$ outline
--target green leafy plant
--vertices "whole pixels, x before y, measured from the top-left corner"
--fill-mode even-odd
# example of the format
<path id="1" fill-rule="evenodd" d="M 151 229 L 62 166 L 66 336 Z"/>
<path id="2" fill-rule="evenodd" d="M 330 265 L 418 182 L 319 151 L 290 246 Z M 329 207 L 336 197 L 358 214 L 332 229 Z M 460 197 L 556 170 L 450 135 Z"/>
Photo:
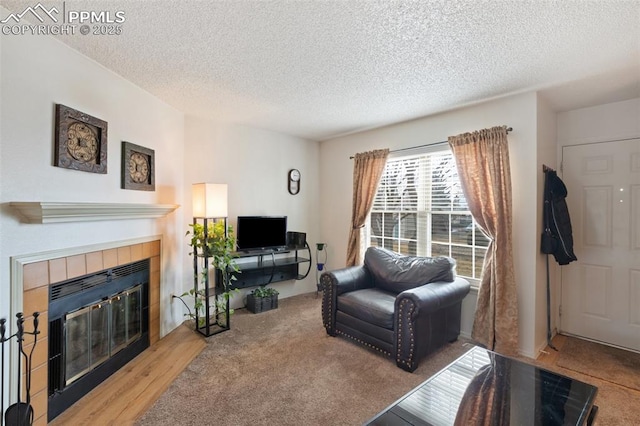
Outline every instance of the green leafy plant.
<path id="1" fill-rule="evenodd" d="M 227 304 L 229 298 L 230 292 L 224 292 L 216 297 L 216 303 L 215 301 L 217 316 L 217 320 L 219 324 L 223 326 L 227 326 L 226 319 Z M 229 308 L 229 315 L 234 314 L 234 309 Z M 231 291 L 240 291 L 236 289 Z"/>
<path id="2" fill-rule="evenodd" d="M 236 272 L 238 271 L 234 253 L 236 246 L 236 240 L 232 226 L 228 226 L 225 234 L 225 221 L 208 222 L 206 238 L 204 231 L 204 225 L 199 223 L 189 225 L 191 229 L 187 231 L 185 235 L 190 237 L 189 246 L 197 250 L 198 256 L 212 258 L 214 267 L 223 270 L 230 268 Z M 194 251 L 189 254 L 193 255 Z"/>
<path id="3" fill-rule="evenodd" d="M 264 286 L 260 286 L 252 291 L 251 294 L 247 295 L 247 301 L 246 305 L 248 310 L 254 313 L 258 313 L 277 308 L 278 304 L 278 291 L 272 288 L 268 288 Z"/>
<path id="4" fill-rule="evenodd" d="M 173 296 L 181 300 L 189 312 L 184 314 L 184 316 L 188 317 L 195 321 L 196 320 L 196 316 L 195 312 L 198 312 L 199 322 L 198 326 L 203 326 L 205 321 L 204 314 L 204 305 L 205 295 L 203 290 L 199 290 L 197 296 L 195 289 L 192 288 L 188 291 L 183 293 L 179 296 Z M 193 304 L 194 311 L 185 303 L 183 298 L 188 296 L 194 298 L 194 306 Z"/>
<path id="5" fill-rule="evenodd" d="M 280 294 L 279 293 L 276 289 L 261 286 L 253 290 L 251 294 L 255 297 L 258 298 L 263 298 L 270 297 L 276 295 Z"/>
<path id="6" fill-rule="evenodd" d="M 185 236 L 189 237 L 189 245 L 193 250 L 190 255 L 196 254 L 198 258 L 204 259 L 205 257 L 210 260 L 210 266 L 221 271 L 222 282 L 220 284 L 222 292 L 216 295 L 215 306 L 217 314 L 226 313 L 228 301 L 232 292 L 239 292 L 239 289 L 230 289 L 230 284 L 237 278 L 233 275 L 240 272 L 235 260 L 236 239 L 232 227 L 228 226 L 225 231 L 225 221 L 208 223 L 205 237 L 205 226 L 199 223 L 189 225 L 191 229 L 186 232 Z M 195 320 L 197 315 L 200 327 L 205 324 L 206 300 L 204 288 L 197 290 L 193 288 L 183 294 L 178 298 L 189 296 L 194 298 L 193 312 L 187 307 L 189 312 L 185 315 Z M 199 277 L 201 283 L 205 283 L 210 272 L 208 268 L 204 268 Z M 234 314 L 233 309 L 229 309 L 229 315 Z"/>

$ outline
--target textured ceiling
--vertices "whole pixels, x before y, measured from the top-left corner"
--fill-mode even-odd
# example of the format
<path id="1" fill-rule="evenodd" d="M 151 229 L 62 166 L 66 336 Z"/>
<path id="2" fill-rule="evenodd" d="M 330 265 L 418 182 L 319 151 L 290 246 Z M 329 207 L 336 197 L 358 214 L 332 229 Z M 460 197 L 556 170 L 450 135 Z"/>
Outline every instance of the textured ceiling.
<path id="1" fill-rule="evenodd" d="M 126 17 L 120 36 L 66 35 L 59 39 L 187 114 L 249 125 L 317 140 L 424 116 L 502 96 L 539 89 L 554 108 L 561 110 L 640 97 L 640 1 L 352 1 L 99 1 L 65 1 L 65 10 L 124 11 Z M 23 10 L 27 1 L 0 1 L 1 6 L 16 12 Z M 41 0 L 45 6 L 63 2 Z"/>

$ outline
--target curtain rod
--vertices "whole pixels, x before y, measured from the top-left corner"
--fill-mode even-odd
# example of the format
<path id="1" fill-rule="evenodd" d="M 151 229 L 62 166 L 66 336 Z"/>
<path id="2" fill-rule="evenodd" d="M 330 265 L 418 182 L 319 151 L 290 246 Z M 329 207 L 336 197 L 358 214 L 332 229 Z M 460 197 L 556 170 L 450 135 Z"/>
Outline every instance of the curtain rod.
<path id="1" fill-rule="evenodd" d="M 403 151 L 432 146 L 435 146 L 444 144 L 448 144 L 448 140 L 446 141 L 434 142 L 432 143 L 424 144 L 411 147 L 402 148 L 389 151 L 391 153 L 399 152 Z M 512 131 L 512 127 L 507 127 L 506 132 L 508 133 Z M 355 156 L 351 156 L 348 158 L 353 159 L 354 157 Z"/>

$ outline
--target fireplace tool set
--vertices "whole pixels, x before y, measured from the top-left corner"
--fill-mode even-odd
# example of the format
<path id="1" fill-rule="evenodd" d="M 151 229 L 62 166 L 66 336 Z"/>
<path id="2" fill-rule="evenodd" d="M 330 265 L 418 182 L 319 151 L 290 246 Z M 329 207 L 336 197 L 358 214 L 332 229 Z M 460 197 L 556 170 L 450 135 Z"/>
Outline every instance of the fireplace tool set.
<path id="1" fill-rule="evenodd" d="M 6 338 L 6 319 L 0 319 L 0 336 L 1 350 L 0 357 L 1 361 L 0 404 L 0 426 L 19 426 L 32 425 L 34 415 L 32 406 L 30 405 L 31 399 L 30 391 L 31 383 L 32 357 L 37 341 L 39 317 L 39 312 L 33 312 L 33 332 L 24 332 L 24 324 L 25 320 L 22 313 L 16 314 L 17 319 L 16 321 L 17 329 L 16 333 Z M 5 356 L 5 343 L 9 342 L 14 336 L 17 340 L 18 346 L 18 367 L 16 368 L 17 380 L 17 393 L 16 402 L 12 404 L 4 411 Z M 22 393 L 21 380 L 22 376 L 20 364 L 24 358 L 25 374 L 25 401 L 21 401 Z M 25 352 L 23 343 L 25 334 L 34 336 L 33 343 L 29 353 Z"/>

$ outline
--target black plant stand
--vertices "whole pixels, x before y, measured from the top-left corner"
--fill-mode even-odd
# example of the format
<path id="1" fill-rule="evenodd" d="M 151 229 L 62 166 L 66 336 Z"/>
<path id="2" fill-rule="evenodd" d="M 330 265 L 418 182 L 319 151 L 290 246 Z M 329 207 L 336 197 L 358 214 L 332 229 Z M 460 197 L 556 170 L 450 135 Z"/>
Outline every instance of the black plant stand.
<path id="1" fill-rule="evenodd" d="M 6 333 L 6 319 L 0 319 L 0 343 L 1 347 L 0 352 L 1 362 L 0 403 L 0 426 L 2 426 L 6 423 L 7 426 L 29 426 L 33 424 L 34 416 L 33 408 L 30 404 L 30 392 L 31 382 L 32 360 L 33 353 L 37 342 L 39 316 L 39 312 L 33 312 L 33 331 L 29 332 L 24 332 L 24 318 L 22 313 L 16 314 L 16 320 L 17 330 L 15 334 L 5 337 Z M 4 407 L 5 358 L 5 343 L 9 342 L 14 336 L 17 340 L 18 346 L 18 352 L 17 357 L 18 363 L 15 374 L 17 375 L 17 390 L 16 403 L 10 405 L 5 412 Z M 26 401 L 20 401 L 22 393 L 21 382 L 22 374 L 20 366 L 23 357 L 26 372 L 25 377 L 25 391 Z M 23 345 L 24 335 L 30 335 L 34 336 L 34 341 L 30 351 L 26 353 Z"/>
<path id="2" fill-rule="evenodd" d="M 195 330 L 206 337 L 221 333 L 230 329 L 229 298 L 225 298 L 226 307 L 224 313 L 224 319 L 222 322 L 219 317 L 219 311 L 216 304 L 218 298 L 224 291 L 224 285 L 227 277 L 222 275 L 221 280 L 216 280 L 215 286 L 211 287 L 209 265 L 209 257 L 204 253 L 199 253 L 195 245 L 193 249 L 194 287 L 194 297 L 198 297 L 202 294 L 204 305 L 204 315 L 202 318 L 198 309 L 195 309 Z M 205 248 L 207 245 L 209 220 L 214 220 L 219 219 L 224 221 L 224 237 L 227 238 L 227 223 L 226 218 L 203 218 L 204 236 Z M 198 259 L 202 259 L 202 268 L 199 267 Z M 211 308 L 212 302 L 216 307 L 213 311 Z M 193 223 L 197 225 L 197 218 L 194 218 Z M 223 274 L 228 274 L 228 271 L 219 271 Z M 221 275 L 217 273 L 213 275 L 220 277 Z M 202 276 L 202 283 L 200 283 L 200 276 Z"/>

